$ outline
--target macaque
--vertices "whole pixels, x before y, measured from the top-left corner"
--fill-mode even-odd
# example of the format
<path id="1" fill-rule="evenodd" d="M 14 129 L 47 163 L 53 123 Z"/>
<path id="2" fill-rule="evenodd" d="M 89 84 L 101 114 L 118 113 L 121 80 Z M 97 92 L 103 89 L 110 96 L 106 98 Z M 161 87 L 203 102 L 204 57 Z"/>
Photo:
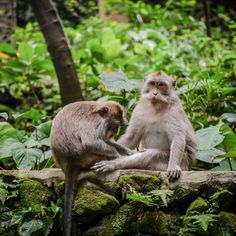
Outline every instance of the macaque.
<path id="1" fill-rule="evenodd" d="M 195 156 L 197 143 L 196 136 L 192 126 L 185 113 L 180 100 L 177 95 L 175 89 L 175 82 L 172 78 L 161 71 L 161 72 L 152 73 L 145 78 L 142 88 L 140 101 L 133 111 L 127 131 L 121 138 L 118 143 L 132 149 L 136 148 L 140 145 L 144 152 L 138 152 L 128 157 L 117 159 L 110 161 L 104 161 L 96 163 L 92 168 L 98 172 L 104 172 L 118 169 L 133 168 L 166 171 L 170 179 L 174 179 L 179 177 L 181 173 L 181 170 L 190 170 L 192 162 Z"/>
<path id="2" fill-rule="evenodd" d="M 125 124 L 125 119 L 123 109 L 117 102 L 76 102 L 66 106 L 57 114 L 52 123 L 51 140 L 51 147 L 54 158 L 57 164 L 61 167 L 65 174 L 65 192 L 64 215 L 64 224 L 63 235 L 70 236 L 71 226 L 72 203 L 73 197 L 73 185 L 81 170 L 88 169 L 97 162 L 103 160 L 108 160 L 121 157 L 123 155 L 128 156 L 133 152 L 122 145 L 115 143 L 111 140 L 117 133 L 121 125 Z"/>

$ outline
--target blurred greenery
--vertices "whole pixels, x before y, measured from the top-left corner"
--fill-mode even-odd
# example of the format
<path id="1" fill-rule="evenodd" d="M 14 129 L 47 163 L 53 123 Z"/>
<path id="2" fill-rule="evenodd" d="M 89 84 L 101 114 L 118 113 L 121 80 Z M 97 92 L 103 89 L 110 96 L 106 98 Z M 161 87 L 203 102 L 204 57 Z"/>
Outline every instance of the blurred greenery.
<path id="1" fill-rule="evenodd" d="M 216 25 L 212 26 L 212 37 L 207 37 L 205 24 L 198 17 L 194 18 L 192 14 L 193 10 L 199 8 L 199 4 L 194 1 L 183 0 L 179 1 L 168 0 L 162 5 L 148 4 L 143 1 L 134 1 L 108 0 L 106 6 L 129 16 L 129 23 L 123 24 L 101 20 L 96 17 L 85 19 L 79 24 L 73 27 L 66 27 L 65 31 L 68 37 L 85 99 L 90 100 L 115 100 L 125 106 L 129 116 L 139 98 L 139 88 L 145 75 L 154 71 L 162 70 L 174 77 L 177 81 L 177 91 L 183 102 L 184 107 L 199 136 L 199 150 L 197 158 L 199 162 L 195 168 L 213 168 L 213 170 L 226 169 L 235 169 L 236 145 L 235 126 L 236 116 L 236 86 L 236 38 L 235 34 L 236 22 L 222 7 L 214 9 L 217 19 L 223 19 L 224 27 Z M 36 22 L 30 22 L 23 28 L 17 28 L 12 38 L 15 42 L 15 47 L 4 43 L 0 43 L 0 98 L 1 102 L 0 109 L 0 132 L 6 133 L 0 140 L 0 164 L 2 168 L 22 168 L 26 169 L 50 167 L 52 163 L 48 140 L 50 130 L 49 123 L 60 107 L 60 99 L 59 90 L 53 65 L 50 59 L 44 39 Z M 68 8 L 75 9 L 73 4 L 80 4 L 75 1 L 66 1 Z M 42 131 L 45 125 L 47 132 Z"/>

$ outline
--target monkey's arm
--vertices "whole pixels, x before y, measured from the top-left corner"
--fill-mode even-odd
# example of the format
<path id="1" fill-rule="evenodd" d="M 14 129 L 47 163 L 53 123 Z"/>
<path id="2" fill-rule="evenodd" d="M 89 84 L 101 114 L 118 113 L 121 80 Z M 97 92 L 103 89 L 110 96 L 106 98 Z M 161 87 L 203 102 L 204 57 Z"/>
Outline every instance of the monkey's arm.
<path id="1" fill-rule="evenodd" d="M 134 111 L 125 134 L 118 140 L 118 144 L 125 146 L 128 148 L 132 149 L 136 148 L 139 144 L 140 141 L 142 137 L 143 127 L 142 123 L 136 118 L 137 114 L 135 114 L 135 111 Z"/>
<path id="2" fill-rule="evenodd" d="M 170 153 L 170 157 L 167 170 L 169 178 L 177 178 L 180 176 L 181 172 L 180 164 L 184 154 L 186 143 L 186 125 L 185 125 L 183 120 L 181 120 L 181 116 L 179 119 L 175 117 L 168 125 L 167 134 L 171 142 Z"/>
<path id="3" fill-rule="evenodd" d="M 119 158 L 120 156 L 119 152 L 112 146 L 103 141 L 103 140 L 98 139 L 96 140 L 88 140 L 83 142 L 83 146 L 85 151 L 91 153 L 99 155 L 102 155 L 108 157 L 110 159 Z"/>
<path id="4" fill-rule="evenodd" d="M 112 146 L 118 151 L 120 155 L 132 155 L 134 152 L 128 148 L 124 146 L 114 142 L 110 140 L 106 142 L 108 143 L 107 144 L 111 145 Z"/>

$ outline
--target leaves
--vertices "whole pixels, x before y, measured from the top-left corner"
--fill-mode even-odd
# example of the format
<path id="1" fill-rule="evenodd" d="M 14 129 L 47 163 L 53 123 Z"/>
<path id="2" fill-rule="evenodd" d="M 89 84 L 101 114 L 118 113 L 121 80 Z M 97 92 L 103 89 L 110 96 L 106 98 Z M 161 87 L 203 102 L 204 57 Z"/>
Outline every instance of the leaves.
<path id="1" fill-rule="evenodd" d="M 28 65 L 31 63 L 34 55 L 34 48 L 33 48 L 28 44 L 24 42 L 21 42 L 19 45 L 18 50 L 19 58 L 22 59 L 23 62 Z"/>
<path id="2" fill-rule="evenodd" d="M 23 223 L 19 229 L 19 235 L 24 236 L 29 236 L 33 233 L 43 228 L 43 222 L 40 220 L 32 220 L 28 222 Z"/>
<path id="3" fill-rule="evenodd" d="M 41 119 L 42 119 L 43 116 L 42 115 L 39 111 L 39 110 L 33 108 L 33 109 L 30 110 L 20 114 L 16 115 L 14 115 L 14 118 L 17 120 L 26 119 L 30 119 L 35 122 L 37 122 Z"/>

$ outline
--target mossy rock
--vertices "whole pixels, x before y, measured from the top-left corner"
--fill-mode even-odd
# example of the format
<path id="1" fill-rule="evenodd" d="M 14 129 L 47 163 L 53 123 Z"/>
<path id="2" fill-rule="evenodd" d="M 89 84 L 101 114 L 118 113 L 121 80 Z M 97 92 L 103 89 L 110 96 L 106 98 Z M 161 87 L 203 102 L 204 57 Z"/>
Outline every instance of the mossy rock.
<path id="1" fill-rule="evenodd" d="M 199 197 L 191 203 L 187 210 L 186 215 L 186 216 L 190 214 L 191 212 L 196 211 L 199 213 L 201 213 L 207 210 L 210 206 L 208 202 L 207 201 L 200 197 Z"/>
<path id="2" fill-rule="evenodd" d="M 60 197 L 64 195 L 65 182 L 60 180 L 59 180 L 55 182 L 54 185 L 54 190 L 58 198 L 59 197 Z"/>
<path id="3" fill-rule="evenodd" d="M 114 196 L 111 195 L 104 192 L 100 188 L 96 186 L 91 184 L 87 185 L 88 184 L 84 184 L 79 187 L 79 188 L 74 198 L 73 209 L 74 215 L 75 213 L 75 218 L 78 219 L 78 222 L 83 223 L 89 223 L 97 220 L 102 216 L 106 215 L 111 212 L 115 209 L 119 207 L 119 203 Z"/>
<path id="4" fill-rule="evenodd" d="M 176 235 L 179 230 L 180 220 L 180 215 L 175 214 L 171 213 L 172 214 L 165 213 L 161 211 L 156 211 L 158 212 L 146 212 L 143 216 L 139 217 L 138 221 L 137 222 L 137 231 L 143 235 L 152 235 L 169 236 Z"/>
<path id="5" fill-rule="evenodd" d="M 134 235 L 136 221 L 137 219 L 137 214 L 138 210 L 137 206 L 136 206 L 132 204 L 126 203 L 111 215 L 107 216 L 99 222 L 100 223 L 96 226 L 83 233 L 83 236 L 121 236 Z"/>
<path id="6" fill-rule="evenodd" d="M 21 184 L 19 193 L 21 205 L 27 207 L 32 207 L 38 204 L 49 205 L 51 200 L 53 199 L 53 192 L 48 188 L 44 186 L 39 182 L 34 180 L 26 180 Z"/>
<path id="7" fill-rule="evenodd" d="M 231 213 L 222 211 L 222 212 L 219 213 L 220 218 L 225 224 L 234 234 L 235 236 L 236 232 L 236 214 Z"/>
<path id="8" fill-rule="evenodd" d="M 146 193 L 156 189 L 159 189 L 161 185 L 162 181 L 162 180 L 157 177 L 153 176 L 143 175 L 122 175 L 124 176 L 120 176 L 118 183 L 119 186 L 126 191 L 130 191 L 131 189 L 131 188 L 138 192 L 142 193 Z"/>
<path id="9" fill-rule="evenodd" d="M 171 210 L 177 210 L 182 212 L 186 212 L 187 209 L 191 202 L 192 202 L 196 199 L 197 195 L 196 191 L 191 188 L 185 189 L 187 188 L 179 187 L 176 189 L 175 189 L 173 194 L 169 199 L 167 202 L 168 206 Z"/>

